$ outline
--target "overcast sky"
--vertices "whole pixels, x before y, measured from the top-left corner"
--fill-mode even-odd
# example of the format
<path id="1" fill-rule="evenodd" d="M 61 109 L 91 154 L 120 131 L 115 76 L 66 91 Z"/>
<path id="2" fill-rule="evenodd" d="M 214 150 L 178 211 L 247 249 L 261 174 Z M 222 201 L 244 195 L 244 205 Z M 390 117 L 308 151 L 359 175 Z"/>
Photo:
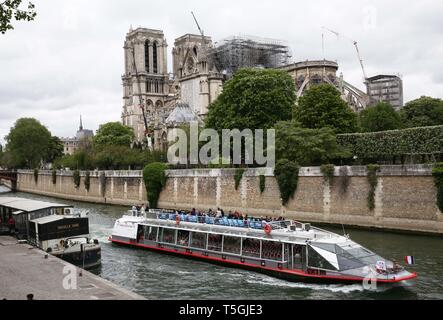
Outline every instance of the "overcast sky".
<path id="1" fill-rule="evenodd" d="M 168 70 L 172 69 L 171 51 L 174 39 L 186 33 L 199 33 L 189 11 L 193 10 L 205 34 L 211 36 L 214 41 L 233 35 L 252 35 L 285 40 L 292 50 L 294 61 L 322 59 L 322 33 L 324 32 L 324 58 L 339 62 L 339 72 L 343 72 L 345 80 L 363 89 L 362 73 L 352 42 L 322 30 L 325 26 L 357 41 L 369 76 L 381 73 L 399 73 L 403 77 L 405 102 L 423 95 L 443 98 L 443 3 L 437 0 L 433 1 L 285 1 L 281 0 L 263 1 L 228 0 L 220 1 L 80 0 L 33 0 L 38 14 L 34 22 L 14 22 L 15 28 L 0 37 L 0 144 L 18 117 L 35 117 L 48 127 L 52 134 L 63 137 L 75 135 L 81 113 L 85 128 L 96 130 L 100 124 L 110 121 L 119 121 L 122 105 L 121 75 L 123 71 L 123 42 L 131 24 L 134 29 L 139 26 L 163 30 L 168 42 Z"/>

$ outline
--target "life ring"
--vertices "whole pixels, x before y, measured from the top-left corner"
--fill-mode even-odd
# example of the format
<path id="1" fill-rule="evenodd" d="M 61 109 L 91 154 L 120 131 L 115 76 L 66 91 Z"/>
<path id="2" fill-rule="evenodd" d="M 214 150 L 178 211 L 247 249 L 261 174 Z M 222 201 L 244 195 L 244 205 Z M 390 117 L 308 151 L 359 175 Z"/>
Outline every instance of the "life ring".
<path id="1" fill-rule="evenodd" d="M 177 225 L 181 224 L 180 223 L 180 216 L 178 215 L 177 214 L 175 220 Z"/>
<path id="2" fill-rule="evenodd" d="M 270 225 L 268 224 L 266 224 L 264 228 L 265 233 L 268 235 L 271 233 L 272 229 Z"/>

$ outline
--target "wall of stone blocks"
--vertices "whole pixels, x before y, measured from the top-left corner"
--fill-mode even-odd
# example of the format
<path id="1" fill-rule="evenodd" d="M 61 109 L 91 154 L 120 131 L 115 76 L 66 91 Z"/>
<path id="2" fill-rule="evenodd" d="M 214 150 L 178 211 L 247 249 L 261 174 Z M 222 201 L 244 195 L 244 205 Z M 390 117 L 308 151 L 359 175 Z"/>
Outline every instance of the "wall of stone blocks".
<path id="1" fill-rule="evenodd" d="M 159 207 L 171 209 L 192 209 L 204 210 L 222 207 L 226 213 L 230 210 L 238 210 L 250 216 L 282 216 L 303 221 L 318 222 L 435 233 L 443 233 L 443 217 L 436 205 L 436 190 L 431 172 L 431 166 L 382 166 L 378 176 L 378 182 L 375 192 L 375 207 L 372 211 L 368 209 L 367 200 L 369 189 L 365 167 L 348 167 L 346 177 L 341 176 L 337 166 L 332 180 L 325 180 L 318 167 L 304 167 L 300 169 L 298 187 L 293 197 L 284 207 L 281 203 L 279 188 L 271 168 L 251 169 L 246 170 L 236 191 L 234 182 L 235 169 L 205 169 L 167 170 L 168 177 L 166 185 L 159 198 Z M 141 171 L 91 171 L 89 192 L 84 187 L 84 172 L 81 173 L 81 182 L 79 188 L 75 188 L 71 171 L 58 171 L 56 184 L 52 183 L 51 171 L 40 171 L 37 184 L 34 180 L 33 171 L 19 170 L 17 188 L 21 191 L 75 200 L 103 203 L 127 205 L 146 203 L 146 189 L 143 182 Z M 259 175 L 264 175 L 266 183 L 264 192 L 260 192 L 259 183 Z M 106 177 L 104 185 L 99 176 L 104 173 Z"/>

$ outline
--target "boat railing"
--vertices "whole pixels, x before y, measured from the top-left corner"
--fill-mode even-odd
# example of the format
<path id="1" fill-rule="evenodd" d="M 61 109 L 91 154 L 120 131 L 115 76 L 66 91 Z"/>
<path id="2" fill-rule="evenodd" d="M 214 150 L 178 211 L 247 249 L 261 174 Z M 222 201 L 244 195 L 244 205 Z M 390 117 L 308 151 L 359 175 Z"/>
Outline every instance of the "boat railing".
<path id="1" fill-rule="evenodd" d="M 187 222 L 206 224 L 211 225 L 215 225 L 235 227 L 257 229 L 264 229 L 266 225 L 270 225 L 272 229 L 284 229 L 284 221 L 276 221 L 268 222 L 263 220 L 251 218 L 245 219 L 231 219 L 227 217 L 217 217 L 203 216 L 193 215 L 181 213 L 173 213 L 163 212 L 155 212 L 157 219 L 166 220 L 182 221 Z"/>

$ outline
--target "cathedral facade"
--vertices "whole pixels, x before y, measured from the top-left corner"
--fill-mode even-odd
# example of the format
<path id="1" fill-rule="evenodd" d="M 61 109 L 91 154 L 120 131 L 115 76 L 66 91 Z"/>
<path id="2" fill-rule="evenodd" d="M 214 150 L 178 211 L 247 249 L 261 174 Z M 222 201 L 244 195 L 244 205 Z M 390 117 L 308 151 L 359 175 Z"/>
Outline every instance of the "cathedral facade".
<path id="1" fill-rule="evenodd" d="M 201 122 L 207 113 L 208 105 L 217 98 L 222 88 L 222 76 L 211 69 L 207 62 L 206 52 L 212 45 L 211 38 L 198 35 L 187 34 L 176 39 L 172 50 L 173 62 L 173 73 L 168 73 L 167 54 L 167 42 L 162 31 L 144 28 L 137 28 L 128 32 L 124 44 L 125 73 L 122 75 L 123 99 L 122 124 L 133 128 L 137 143 L 146 143 L 150 149 L 164 149 L 167 144 L 167 134 L 169 129 L 190 121 L 197 121 Z"/>

